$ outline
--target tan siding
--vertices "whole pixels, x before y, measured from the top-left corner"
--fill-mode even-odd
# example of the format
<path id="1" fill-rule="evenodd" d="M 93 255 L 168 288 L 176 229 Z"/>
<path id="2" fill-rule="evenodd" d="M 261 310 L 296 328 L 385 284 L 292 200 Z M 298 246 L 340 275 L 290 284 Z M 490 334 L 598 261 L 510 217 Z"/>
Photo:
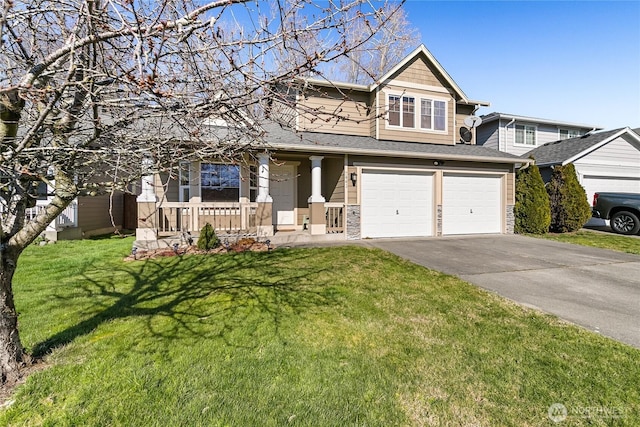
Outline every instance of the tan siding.
<path id="1" fill-rule="evenodd" d="M 418 57 L 403 67 L 393 78 L 397 80 L 426 85 L 437 86 L 444 86 L 437 77 L 435 68 L 429 67 L 425 61 L 422 58 Z"/>
<path id="2" fill-rule="evenodd" d="M 515 174 L 513 173 L 509 173 L 506 177 L 506 204 L 509 205 L 514 205 L 515 203 Z"/>
<path id="3" fill-rule="evenodd" d="M 459 131 L 461 127 L 467 127 L 464 123 L 465 119 L 473 114 L 474 106 L 467 105 L 461 104 L 457 104 L 456 109 L 456 113 L 454 126 L 453 133 L 453 137 L 456 142 L 460 141 L 461 139 Z M 471 143 L 476 145 L 476 134 L 477 130 L 470 129 L 472 132 L 473 137 Z"/>
<path id="4" fill-rule="evenodd" d="M 347 198 L 346 203 L 349 204 L 357 204 L 358 200 L 357 199 L 357 186 L 352 185 L 351 181 L 347 187 Z M 349 166 L 347 170 L 347 176 L 350 176 L 351 173 L 353 173 L 357 172 L 357 168 L 353 166 Z"/>
<path id="5" fill-rule="evenodd" d="M 114 228 L 110 215 L 110 208 L 116 228 L 122 227 L 123 217 L 123 194 L 117 193 L 112 198 L 108 195 L 92 197 L 80 197 L 78 200 L 78 226 L 86 233 L 94 230 Z"/>
<path id="6" fill-rule="evenodd" d="M 511 171 L 512 167 L 511 164 L 471 162 L 446 160 L 443 168 L 437 168 L 433 165 L 434 159 L 428 159 L 394 158 L 383 158 L 371 156 L 349 156 L 350 164 L 358 164 L 362 163 L 387 167 L 400 167 L 404 166 L 409 167 L 413 166 L 447 170 L 452 169 L 464 170 L 465 172 L 475 170 L 486 172 L 506 173 Z"/>
<path id="7" fill-rule="evenodd" d="M 344 203 L 344 162 L 342 158 L 326 158 L 323 161 L 323 195 L 327 202 L 336 203 Z"/>
<path id="8" fill-rule="evenodd" d="M 171 202 L 179 202 L 179 183 L 177 179 L 173 179 L 169 180 L 166 174 L 162 174 L 160 186 L 164 189 L 164 193 L 166 197 L 166 201 Z"/>
<path id="9" fill-rule="evenodd" d="M 370 135 L 370 104 L 371 98 L 368 93 L 358 92 L 343 93 L 330 88 L 319 93 L 307 94 L 304 100 L 299 101 L 301 105 L 299 120 L 300 129 L 312 131 L 366 136 Z"/>
<path id="10" fill-rule="evenodd" d="M 307 207 L 305 208 L 298 208 L 297 211 L 297 220 L 296 224 L 300 225 L 301 227 L 304 223 L 304 218 L 305 216 L 309 217 L 309 208 Z"/>
<path id="11" fill-rule="evenodd" d="M 297 182 L 297 208 L 308 208 L 308 200 L 311 195 L 311 172 L 310 174 L 311 163 L 307 156 L 308 158 L 298 159 L 295 160 L 300 160 L 300 164 L 297 169 L 298 173 Z"/>

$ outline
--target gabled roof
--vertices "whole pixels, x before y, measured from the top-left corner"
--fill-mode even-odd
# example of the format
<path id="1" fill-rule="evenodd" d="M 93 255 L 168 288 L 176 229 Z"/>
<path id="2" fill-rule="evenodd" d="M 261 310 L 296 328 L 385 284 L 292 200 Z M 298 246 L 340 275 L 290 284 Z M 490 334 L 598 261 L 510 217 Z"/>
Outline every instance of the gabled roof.
<path id="1" fill-rule="evenodd" d="M 502 119 L 507 120 L 514 120 L 520 122 L 536 123 L 554 125 L 563 127 L 588 129 L 594 131 L 603 129 L 602 127 L 588 124 L 576 123 L 560 121 L 548 119 L 531 117 L 497 112 L 494 112 L 481 116 L 483 124 Z"/>
<path id="2" fill-rule="evenodd" d="M 379 140 L 372 137 L 310 132 L 297 132 L 273 123 L 263 126 L 266 133 L 265 138 L 267 147 L 281 150 L 323 154 L 344 154 L 407 158 L 470 161 L 494 163 L 521 164 L 523 159 L 513 155 L 482 146 L 461 144 L 453 145 L 408 142 L 384 140 Z"/>
<path id="3" fill-rule="evenodd" d="M 317 85 L 335 87 L 343 89 L 350 89 L 371 92 L 383 85 L 391 79 L 391 77 L 403 67 L 420 55 L 424 55 L 429 63 L 433 65 L 458 96 L 463 103 L 473 105 L 489 106 L 490 102 L 484 101 L 471 100 L 467 96 L 448 73 L 425 46 L 421 44 L 384 75 L 372 84 L 366 85 L 351 83 L 331 81 L 327 79 L 309 78 L 303 78 L 304 81 Z"/>
<path id="4" fill-rule="evenodd" d="M 523 158 L 534 158 L 538 166 L 546 166 L 558 164 L 566 165 L 584 156 L 617 138 L 624 135 L 628 135 L 640 144 L 640 136 L 627 127 L 618 129 L 590 134 L 580 137 L 562 140 L 548 143 L 536 148 L 521 156 Z"/>

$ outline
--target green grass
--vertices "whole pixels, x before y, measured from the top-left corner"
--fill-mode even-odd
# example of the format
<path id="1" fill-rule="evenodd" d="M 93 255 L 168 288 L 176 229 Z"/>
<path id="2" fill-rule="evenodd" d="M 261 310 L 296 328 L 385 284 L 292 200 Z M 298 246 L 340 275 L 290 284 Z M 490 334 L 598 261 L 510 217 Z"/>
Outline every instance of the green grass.
<path id="1" fill-rule="evenodd" d="M 121 261 L 131 248 L 131 239 L 60 243 L 26 250 L 14 281 L 24 344 L 38 354 L 48 354 L 49 368 L 36 373 L 17 389 L 13 406 L 0 412 L 0 425 L 93 426 L 391 426 L 401 425 L 526 426 L 554 425 L 546 415 L 551 403 L 563 403 L 570 413 L 566 425 L 640 425 L 640 351 L 490 295 L 458 279 L 416 266 L 382 251 L 358 247 L 287 250 L 231 255 L 177 257 L 130 263 Z"/>
<path id="2" fill-rule="evenodd" d="M 543 235 L 530 235 L 534 237 L 563 242 L 619 251 L 634 254 L 640 254 L 640 239 L 628 236 L 580 230 L 572 233 L 563 233 L 559 234 L 551 233 Z"/>

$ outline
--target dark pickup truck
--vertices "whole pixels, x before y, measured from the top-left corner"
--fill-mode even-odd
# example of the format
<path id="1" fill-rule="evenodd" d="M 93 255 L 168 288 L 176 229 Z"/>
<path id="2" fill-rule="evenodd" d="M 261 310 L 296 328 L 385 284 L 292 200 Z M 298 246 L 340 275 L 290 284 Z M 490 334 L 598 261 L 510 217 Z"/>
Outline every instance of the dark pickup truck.
<path id="1" fill-rule="evenodd" d="M 593 217 L 610 220 L 611 229 L 616 233 L 629 235 L 636 234 L 640 231 L 640 194 L 636 193 L 614 193 L 603 192 L 594 194 L 592 211 Z"/>

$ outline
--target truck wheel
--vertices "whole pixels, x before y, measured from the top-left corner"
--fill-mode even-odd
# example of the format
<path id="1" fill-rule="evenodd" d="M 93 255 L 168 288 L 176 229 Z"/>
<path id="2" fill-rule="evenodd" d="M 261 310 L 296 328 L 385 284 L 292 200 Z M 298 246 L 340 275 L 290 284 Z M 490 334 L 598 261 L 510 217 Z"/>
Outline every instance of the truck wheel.
<path id="1" fill-rule="evenodd" d="M 610 224 L 613 231 L 620 234 L 630 235 L 637 234 L 640 229 L 640 221 L 638 217 L 634 213 L 626 211 L 620 211 L 611 216 Z"/>

